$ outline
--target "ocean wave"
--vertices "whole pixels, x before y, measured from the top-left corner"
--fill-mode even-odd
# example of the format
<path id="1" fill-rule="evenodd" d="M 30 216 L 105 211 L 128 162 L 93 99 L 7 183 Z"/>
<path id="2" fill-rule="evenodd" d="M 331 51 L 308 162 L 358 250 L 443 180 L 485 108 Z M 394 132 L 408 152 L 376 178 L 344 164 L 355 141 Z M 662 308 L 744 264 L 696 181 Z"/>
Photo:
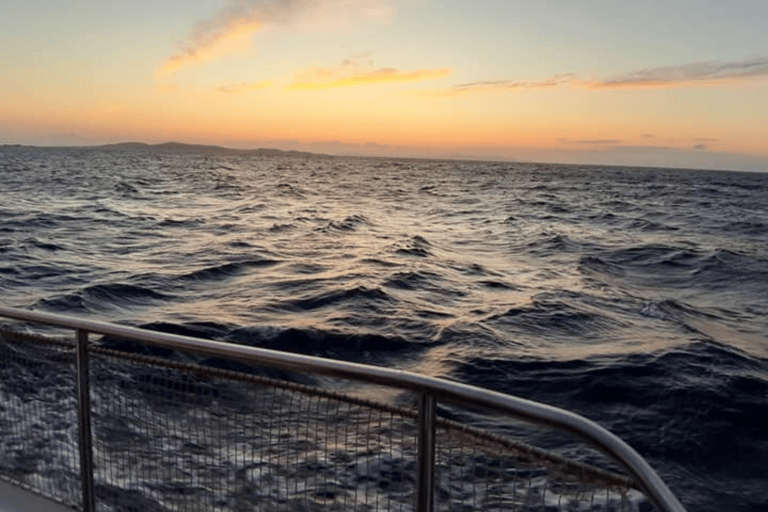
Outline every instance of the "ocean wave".
<path id="1" fill-rule="evenodd" d="M 709 251 L 688 249 L 680 247 L 656 245 L 623 248 L 581 257 L 579 267 L 584 273 L 620 277 L 627 282 L 648 287 L 685 287 L 718 288 L 731 286 L 734 280 L 757 283 L 768 282 L 768 261 L 727 249 L 720 249 Z"/>
<path id="2" fill-rule="evenodd" d="M 306 311 L 329 307 L 351 302 L 371 306 L 373 302 L 382 303 L 392 302 L 394 300 L 385 291 L 379 288 L 371 288 L 364 286 L 357 286 L 349 288 L 325 291 L 321 293 L 298 298 L 284 302 L 282 307 L 286 307 L 293 310 Z"/>
<path id="3" fill-rule="evenodd" d="M 535 236 L 532 240 L 528 241 L 526 250 L 532 254 L 537 255 L 537 254 L 547 256 L 563 252 L 570 252 L 583 250 L 582 244 L 573 240 L 566 235 L 557 233 L 543 232 Z"/>
<path id="4" fill-rule="evenodd" d="M 354 215 L 346 217 L 343 221 L 330 221 L 320 229 L 320 231 L 332 233 L 337 232 L 353 232 L 358 230 L 360 226 L 369 225 L 370 223 L 366 217 L 362 215 Z"/>
<path id="5" fill-rule="evenodd" d="M 296 228 L 296 225 L 292 223 L 275 223 L 267 230 L 271 233 L 278 233 L 290 231 Z"/>
<path id="6" fill-rule="evenodd" d="M 219 265 L 215 265 L 197 270 L 184 275 L 179 278 L 184 281 L 197 281 L 222 280 L 248 271 L 251 269 L 274 266 L 280 264 L 282 261 L 266 258 L 262 259 L 251 259 L 235 262 L 231 262 Z"/>
<path id="7" fill-rule="evenodd" d="M 437 273 L 422 270 L 418 271 L 396 272 L 388 277 L 383 284 L 386 287 L 390 287 L 405 290 L 415 290 L 425 288 L 432 288 L 443 278 Z"/>
<path id="8" fill-rule="evenodd" d="M 583 340 L 598 336 L 604 336 L 609 332 L 625 325 L 615 317 L 585 303 L 578 304 L 578 301 L 565 301 L 546 295 L 535 296 L 530 304 L 514 307 L 501 314 L 497 314 L 488 318 L 487 322 L 497 328 L 502 329 L 512 334 L 525 334 L 552 337 L 576 337 Z"/>
<path id="9" fill-rule="evenodd" d="M 255 326 L 243 327 L 213 322 L 198 322 L 181 324 L 166 322 L 153 322 L 140 327 L 150 330 L 198 338 L 227 342 L 242 345 L 350 361 L 374 363 L 383 363 L 395 356 L 401 358 L 415 355 L 435 343 L 428 341 L 418 343 L 395 334 L 389 336 L 371 333 L 356 333 L 306 328 L 287 328 L 275 326 Z M 166 348 L 150 346 L 113 336 L 105 336 L 98 342 L 102 347 L 137 354 L 170 359 L 182 362 L 196 362 L 203 365 L 297 381 L 312 382 L 312 378 L 300 378 L 290 372 L 261 368 L 216 357 L 198 356 Z"/>
<path id="10" fill-rule="evenodd" d="M 413 256 L 421 258 L 426 258 L 432 256 L 432 252 L 430 251 L 431 243 L 426 239 L 419 235 L 415 235 L 409 239 L 399 243 L 393 252 L 398 255 L 409 256 Z"/>
<path id="11" fill-rule="evenodd" d="M 768 364 L 733 349 L 710 343 L 696 343 L 685 347 L 654 353 L 555 362 L 538 358 L 511 360 L 474 359 L 464 362 L 454 372 L 453 376 L 463 381 L 575 411 L 606 426 L 646 456 L 669 483 L 681 490 L 681 500 L 694 510 L 719 510 L 710 503 L 712 492 L 707 481 L 718 479 L 720 499 L 735 489 L 750 490 L 768 455 L 768 435 L 763 427 L 763 418 L 768 417 Z M 692 484 L 684 468 L 708 476 L 706 480 Z M 765 496 L 757 501 L 766 504 Z"/>
<path id="12" fill-rule="evenodd" d="M 351 360 L 374 357 L 381 358 L 394 352 L 410 351 L 418 349 L 420 345 L 398 336 L 386 336 L 369 333 L 359 334 L 312 329 L 302 329 L 294 328 L 265 330 L 261 328 L 246 327 L 237 329 L 225 336 L 225 340 L 241 344 L 304 354 Z"/>
<path id="13" fill-rule="evenodd" d="M 155 303 L 169 300 L 173 296 L 168 293 L 159 292 L 146 287 L 122 283 L 115 283 L 111 284 L 102 284 L 90 285 L 72 293 L 41 299 L 35 303 L 35 307 L 58 312 L 70 311 L 85 312 L 97 312 L 112 309 L 119 309 L 134 306 L 147 306 Z"/>
<path id="14" fill-rule="evenodd" d="M 52 252 L 58 251 L 65 250 L 64 246 L 54 243 L 37 239 L 38 238 L 29 238 L 21 241 L 22 249 L 39 249 Z"/>

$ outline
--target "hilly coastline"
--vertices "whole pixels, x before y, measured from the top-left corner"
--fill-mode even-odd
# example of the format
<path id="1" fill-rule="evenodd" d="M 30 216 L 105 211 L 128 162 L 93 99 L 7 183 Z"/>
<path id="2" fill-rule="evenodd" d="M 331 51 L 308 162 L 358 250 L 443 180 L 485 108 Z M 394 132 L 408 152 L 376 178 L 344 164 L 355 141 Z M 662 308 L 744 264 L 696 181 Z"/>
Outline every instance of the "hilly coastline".
<path id="1" fill-rule="evenodd" d="M 288 156 L 306 157 L 317 156 L 330 156 L 322 154 L 292 150 L 283 150 L 270 148 L 238 149 L 214 145 L 191 144 L 176 142 L 169 142 L 154 144 L 150 144 L 139 142 L 125 142 L 92 146 L 62 146 L 74 149 L 94 149 L 108 151 L 140 151 L 150 153 L 208 154 L 233 155 Z M 7 144 L 0 147 L 8 147 L 46 149 L 60 149 L 61 147 L 33 146 L 14 144 Z"/>

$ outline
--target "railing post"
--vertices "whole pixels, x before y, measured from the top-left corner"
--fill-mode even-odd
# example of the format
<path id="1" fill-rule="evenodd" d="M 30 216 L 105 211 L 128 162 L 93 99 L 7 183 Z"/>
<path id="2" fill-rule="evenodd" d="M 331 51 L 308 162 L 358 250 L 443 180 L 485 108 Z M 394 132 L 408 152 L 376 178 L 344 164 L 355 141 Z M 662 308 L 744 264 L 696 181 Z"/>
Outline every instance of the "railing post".
<path id="1" fill-rule="evenodd" d="M 434 475 L 435 461 L 436 407 L 436 400 L 434 396 L 427 393 L 421 393 L 419 397 L 418 434 L 418 496 L 417 511 L 422 512 L 433 512 L 434 496 L 435 479 Z"/>
<path id="2" fill-rule="evenodd" d="M 77 347 L 77 362 L 78 414 L 78 425 L 83 507 L 83 512 L 93 512 L 95 508 L 93 477 L 93 461 L 90 414 L 90 398 L 88 352 L 88 331 L 81 329 L 76 329 Z"/>

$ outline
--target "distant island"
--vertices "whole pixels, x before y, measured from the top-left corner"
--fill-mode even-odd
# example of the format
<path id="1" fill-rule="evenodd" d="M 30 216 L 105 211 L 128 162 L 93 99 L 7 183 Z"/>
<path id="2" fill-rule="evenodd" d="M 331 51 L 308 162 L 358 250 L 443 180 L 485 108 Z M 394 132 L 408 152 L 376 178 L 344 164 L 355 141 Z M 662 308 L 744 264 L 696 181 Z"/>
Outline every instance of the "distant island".
<path id="1" fill-rule="evenodd" d="M 375 158 L 406 160 L 478 161 L 501 162 L 507 163 L 520 161 L 500 156 L 494 157 L 463 154 L 426 156 L 397 156 L 375 155 L 337 154 L 292 150 L 283 150 L 271 148 L 239 149 L 215 145 L 181 143 L 172 141 L 163 143 L 151 144 L 140 142 L 127 142 L 88 146 L 42 146 L 18 144 L 0 144 L 0 148 L 68 149 L 77 150 L 130 151 L 137 151 L 149 153 L 201 154 L 216 155 L 273 156 L 289 156 L 305 158 L 334 158 L 338 157 Z"/>
<path id="2" fill-rule="evenodd" d="M 138 142 L 127 142 L 93 146 L 88 148 L 107 150 L 133 150 L 162 153 L 227 154 L 257 155 L 266 156 L 300 156 L 304 157 L 317 156 L 329 156 L 314 153 L 292 150 L 283 150 L 267 148 L 249 149 L 237 149 L 214 145 L 190 144 L 175 142 L 169 142 L 157 144 L 149 144 Z"/>
<path id="3" fill-rule="evenodd" d="M 325 157 L 329 157 L 331 155 L 292 150 L 282 150 L 269 148 L 247 149 L 237 149 L 214 145 L 190 144 L 175 142 L 170 142 L 155 144 L 150 144 L 139 142 L 126 142 L 92 146 L 38 146 L 15 144 L 2 144 L 0 148 L 24 148 L 57 149 L 65 148 L 70 149 L 116 151 L 140 151 L 152 153 L 210 154 L 231 154 L 269 156 Z"/>

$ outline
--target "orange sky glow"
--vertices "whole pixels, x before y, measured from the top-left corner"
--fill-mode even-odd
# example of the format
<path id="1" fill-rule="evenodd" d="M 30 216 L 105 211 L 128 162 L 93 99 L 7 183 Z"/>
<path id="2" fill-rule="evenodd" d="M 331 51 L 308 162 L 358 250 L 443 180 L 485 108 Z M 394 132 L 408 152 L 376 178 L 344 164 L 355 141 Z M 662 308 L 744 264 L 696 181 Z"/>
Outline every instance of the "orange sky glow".
<path id="1" fill-rule="evenodd" d="M 768 45 L 760 35 L 768 32 L 768 7 L 745 1 L 726 15 L 715 6 L 698 6 L 700 29 L 677 24 L 687 19 L 686 6 L 641 7 L 629 2 L 611 3 L 608 10 L 637 21 L 617 35 L 606 32 L 607 20 L 589 15 L 610 4 L 605 0 L 588 0 L 589 6 L 564 0 L 557 14 L 532 1 L 524 1 L 513 10 L 506 2 L 492 2 L 484 9 L 449 0 L 439 6 L 431 0 L 210 0 L 197 5 L 170 2 L 166 7 L 145 4 L 116 13 L 94 0 L 77 13 L 39 10 L 38 24 L 26 24 L 24 15 L 38 0 L 31 0 L 28 6 L 7 6 L 0 22 L 0 63 L 6 71 L 0 86 L 0 142 L 46 145 L 89 145 L 122 141 L 211 143 L 236 147 L 261 147 L 386 156 L 442 156 L 607 163 L 643 163 L 702 166 L 719 165 L 733 169 L 768 170 L 768 138 L 762 136 L 768 123 Z M 719 45 L 702 44 L 736 23 L 742 30 Z M 553 15 L 574 21 L 552 33 Z M 131 32 L 122 21 L 133 18 L 138 28 Z"/>

